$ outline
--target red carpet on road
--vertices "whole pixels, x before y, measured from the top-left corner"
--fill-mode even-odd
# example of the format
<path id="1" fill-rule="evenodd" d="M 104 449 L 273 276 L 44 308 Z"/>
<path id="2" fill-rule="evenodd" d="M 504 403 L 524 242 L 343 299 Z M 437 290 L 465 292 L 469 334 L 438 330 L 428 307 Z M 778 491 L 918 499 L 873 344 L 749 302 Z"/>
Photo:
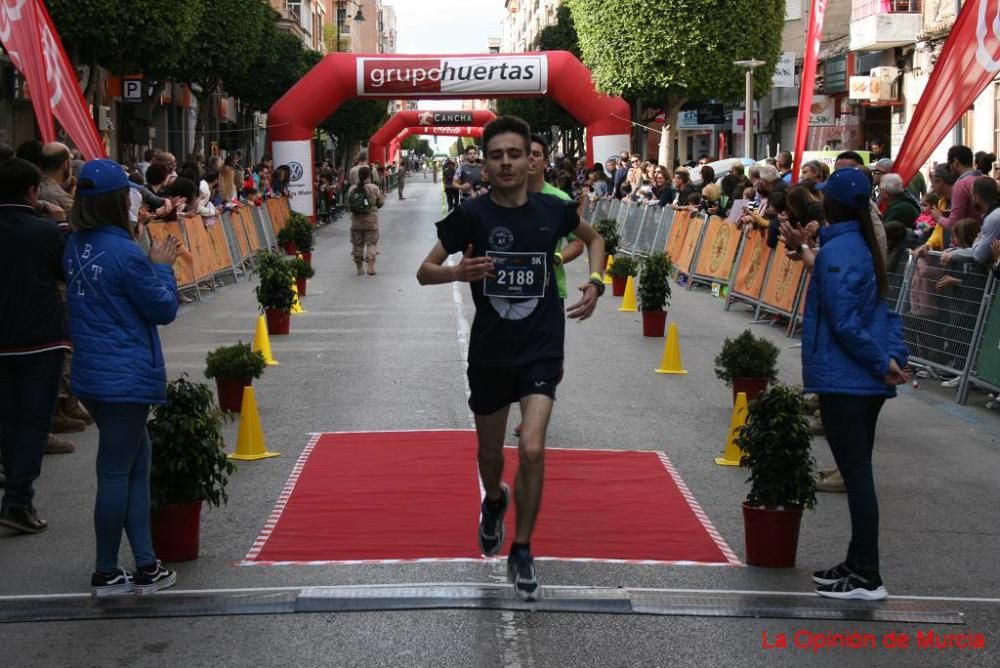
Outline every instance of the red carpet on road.
<path id="1" fill-rule="evenodd" d="M 480 501 L 474 430 L 332 433 L 320 434 L 303 452 L 270 519 L 243 563 L 264 565 L 433 560 L 482 559 L 476 538 Z M 580 560 L 712 564 L 739 564 L 738 560 L 712 526 L 663 455 L 653 452 L 547 448 L 544 498 L 531 546 L 537 558 Z M 518 463 L 516 446 L 506 448 L 504 479 L 512 486 Z M 500 554 L 506 555 L 513 535 L 516 509 L 513 502 L 506 516 L 507 542 Z"/>

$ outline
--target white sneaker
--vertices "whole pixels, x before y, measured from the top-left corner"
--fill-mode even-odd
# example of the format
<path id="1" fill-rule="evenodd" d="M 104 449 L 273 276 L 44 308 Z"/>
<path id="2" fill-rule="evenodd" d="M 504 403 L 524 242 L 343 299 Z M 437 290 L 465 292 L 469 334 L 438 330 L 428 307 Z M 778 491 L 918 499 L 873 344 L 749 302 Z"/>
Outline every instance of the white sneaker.
<path id="1" fill-rule="evenodd" d="M 960 375 L 948 380 L 942 381 L 941 386 L 944 388 L 955 388 L 959 386 L 960 380 Z"/>

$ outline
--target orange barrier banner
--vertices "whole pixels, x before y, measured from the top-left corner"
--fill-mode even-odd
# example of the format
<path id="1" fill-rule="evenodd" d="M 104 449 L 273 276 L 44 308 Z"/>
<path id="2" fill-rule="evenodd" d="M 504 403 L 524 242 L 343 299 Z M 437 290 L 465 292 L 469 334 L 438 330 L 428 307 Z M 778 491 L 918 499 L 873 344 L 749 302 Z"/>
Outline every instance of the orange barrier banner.
<path id="1" fill-rule="evenodd" d="M 241 222 L 252 251 L 256 251 L 262 249 L 266 244 L 260 240 L 257 228 L 253 218 L 253 212 L 249 206 L 247 207 L 241 207 L 239 211 Z"/>
<path id="2" fill-rule="evenodd" d="M 710 277 L 722 282 L 727 282 L 730 277 L 738 248 L 740 232 L 735 225 L 717 216 L 712 216 L 708 222 L 708 228 L 705 234 L 695 270 L 695 275 Z"/>
<path id="3" fill-rule="evenodd" d="M 232 269 L 234 262 L 231 256 L 226 240 L 222 222 L 220 218 L 216 218 L 215 224 L 206 228 L 212 253 L 212 264 L 216 273 Z"/>
<path id="4" fill-rule="evenodd" d="M 683 246 L 679 258 L 674 262 L 679 271 L 685 274 L 690 274 L 694 260 L 695 252 L 699 241 L 706 224 L 705 220 L 700 216 L 689 217 Z"/>
<path id="5" fill-rule="evenodd" d="M 193 258 L 195 279 L 199 282 L 215 274 L 212 256 L 212 251 L 207 231 L 200 215 L 184 219 L 184 225 Z"/>
<path id="6" fill-rule="evenodd" d="M 180 228 L 179 224 L 175 222 L 166 223 L 152 222 L 146 225 L 146 229 L 153 242 L 162 242 L 171 234 L 182 242 L 181 250 L 173 267 L 175 276 L 178 286 L 185 286 L 195 283 L 194 258 L 188 246 L 184 243 L 185 237 Z"/>
<path id="7" fill-rule="evenodd" d="M 241 262 L 250 256 L 252 252 L 244 220 L 244 211 L 247 207 L 242 207 L 233 211 L 230 218 L 231 222 L 231 228 L 239 250 Z"/>
<path id="8" fill-rule="evenodd" d="M 266 204 L 271 222 L 275 235 L 276 235 L 284 228 L 286 220 L 282 210 L 283 208 L 280 200 L 276 199 L 267 199 Z"/>
<path id="9" fill-rule="evenodd" d="M 787 313 L 791 313 L 804 268 L 803 262 L 791 260 L 784 252 L 778 252 L 772 265 L 763 294 L 763 303 L 772 309 Z"/>
<path id="10" fill-rule="evenodd" d="M 665 245 L 664 252 L 676 263 L 682 251 L 690 217 L 690 213 L 686 211 L 675 211 L 667 241 Z"/>
<path id="11" fill-rule="evenodd" d="M 771 254 L 771 249 L 767 247 L 765 234 L 755 229 L 744 241 L 744 246 L 731 291 L 756 300 L 760 295 L 767 264 Z"/>

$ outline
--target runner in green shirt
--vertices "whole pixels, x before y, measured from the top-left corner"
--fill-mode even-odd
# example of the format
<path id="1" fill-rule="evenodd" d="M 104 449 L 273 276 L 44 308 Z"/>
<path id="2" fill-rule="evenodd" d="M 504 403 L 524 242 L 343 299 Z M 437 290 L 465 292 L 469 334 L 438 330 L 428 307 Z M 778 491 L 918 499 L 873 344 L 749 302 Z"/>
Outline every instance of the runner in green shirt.
<path id="1" fill-rule="evenodd" d="M 545 170 L 549 155 L 549 147 L 544 138 L 537 134 L 533 134 L 531 144 L 531 163 L 528 176 L 528 192 L 539 192 L 546 195 L 554 196 L 565 201 L 572 201 L 571 197 L 562 190 L 546 182 L 544 178 Z M 559 239 L 554 250 L 555 277 L 560 298 L 566 299 L 567 295 L 566 280 L 564 265 L 580 256 L 584 251 L 584 243 L 571 234 L 567 237 Z M 563 247 L 564 241 L 568 241 L 567 246 Z"/>

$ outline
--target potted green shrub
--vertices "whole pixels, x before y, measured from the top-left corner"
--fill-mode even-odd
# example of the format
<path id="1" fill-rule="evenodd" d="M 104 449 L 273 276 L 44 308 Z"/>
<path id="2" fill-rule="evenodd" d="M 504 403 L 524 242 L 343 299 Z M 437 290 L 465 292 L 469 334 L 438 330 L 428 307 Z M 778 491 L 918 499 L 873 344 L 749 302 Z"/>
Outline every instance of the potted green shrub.
<path id="1" fill-rule="evenodd" d="M 277 234 L 277 242 L 284 250 L 286 255 L 295 255 L 299 252 L 295 243 L 294 230 L 290 225 L 286 224 Z"/>
<path id="2" fill-rule="evenodd" d="M 769 383 L 777 380 L 777 368 L 776 364 L 779 351 L 778 347 L 767 338 L 754 336 L 748 328 L 734 339 L 725 338 L 720 354 L 715 359 L 715 372 L 717 377 L 732 386 L 734 404 L 739 392 L 745 392 L 748 400 L 754 399 L 764 391 Z"/>
<path id="3" fill-rule="evenodd" d="M 204 504 L 217 507 L 225 503 L 228 498 L 225 489 L 229 475 L 236 469 L 225 454 L 222 430 L 222 415 L 217 409 L 208 385 L 189 381 L 183 376 L 167 385 L 167 404 L 156 406 L 147 425 L 152 446 L 150 481 L 152 533 L 155 552 L 160 559 L 171 562 L 195 559 L 198 555 L 201 511 Z"/>
<path id="4" fill-rule="evenodd" d="M 314 247 L 314 229 L 308 218 L 302 214 L 297 212 L 292 212 L 289 216 L 285 228 L 291 230 L 292 240 L 295 247 L 305 261 L 311 265 L 311 261 L 312 251 Z"/>
<path id="5" fill-rule="evenodd" d="M 605 267 L 607 264 L 607 257 L 616 254 L 617 246 L 620 241 L 619 235 L 617 231 L 617 221 L 613 219 L 601 219 L 594 224 L 594 228 L 603 238 L 605 245 Z"/>
<path id="6" fill-rule="evenodd" d="M 665 330 L 667 311 L 672 292 L 669 283 L 669 276 L 673 266 L 669 256 L 662 252 L 653 252 L 643 260 L 639 277 L 637 294 L 639 303 L 639 308 L 642 313 L 643 335 L 649 337 L 663 337 Z"/>
<path id="7" fill-rule="evenodd" d="M 288 262 L 296 281 L 299 297 L 306 297 L 307 280 L 315 275 L 315 272 L 311 265 L 303 259 L 296 258 Z"/>
<path id="8" fill-rule="evenodd" d="M 244 387 L 251 385 L 253 380 L 261 376 L 266 366 L 265 358 L 261 352 L 253 351 L 251 344 L 239 342 L 235 345 L 219 347 L 207 354 L 205 376 L 216 380 L 220 408 L 224 411 L 240 412 L 242 407 L 242 399 Z"/>
<path id="9" fill-rule="evenodd" d="M 254 271 L 259 277 L 259 284 L 254 290 L 260 307 L 266 318 L 269 334 L 274 335 L 288 335 L 290 327 L 290 312 L 296 295 L 291 287 L 295 277 L 289 265 L 281 254 L 264 250 L 257 252 Z"/>
<path id="10" fill-rule="evenodd" d="M 638 271 L 638 265 L 636 260 L 632 256 L 626 255 L 615 255 L 613 264 L 607 273 L 612 277 L 613 296 L 623 296 L 625 291 L 628 277 L 637 275 Z"/>
<path id="11" fill-rule="evenodd" d="M 751 488 L 743 507 L 747 564 L 780 568 L 794 567 L 802 510 L 815 506 L 814 460 L 811 455 L 811 435 L 808 423 L 803 415 L 803 398 L 798 389 L 776 384 L 749 404 L 747 422 L 737 433 L 736 442 L 742 451 L 741 466 L 749 469 Z"/>

